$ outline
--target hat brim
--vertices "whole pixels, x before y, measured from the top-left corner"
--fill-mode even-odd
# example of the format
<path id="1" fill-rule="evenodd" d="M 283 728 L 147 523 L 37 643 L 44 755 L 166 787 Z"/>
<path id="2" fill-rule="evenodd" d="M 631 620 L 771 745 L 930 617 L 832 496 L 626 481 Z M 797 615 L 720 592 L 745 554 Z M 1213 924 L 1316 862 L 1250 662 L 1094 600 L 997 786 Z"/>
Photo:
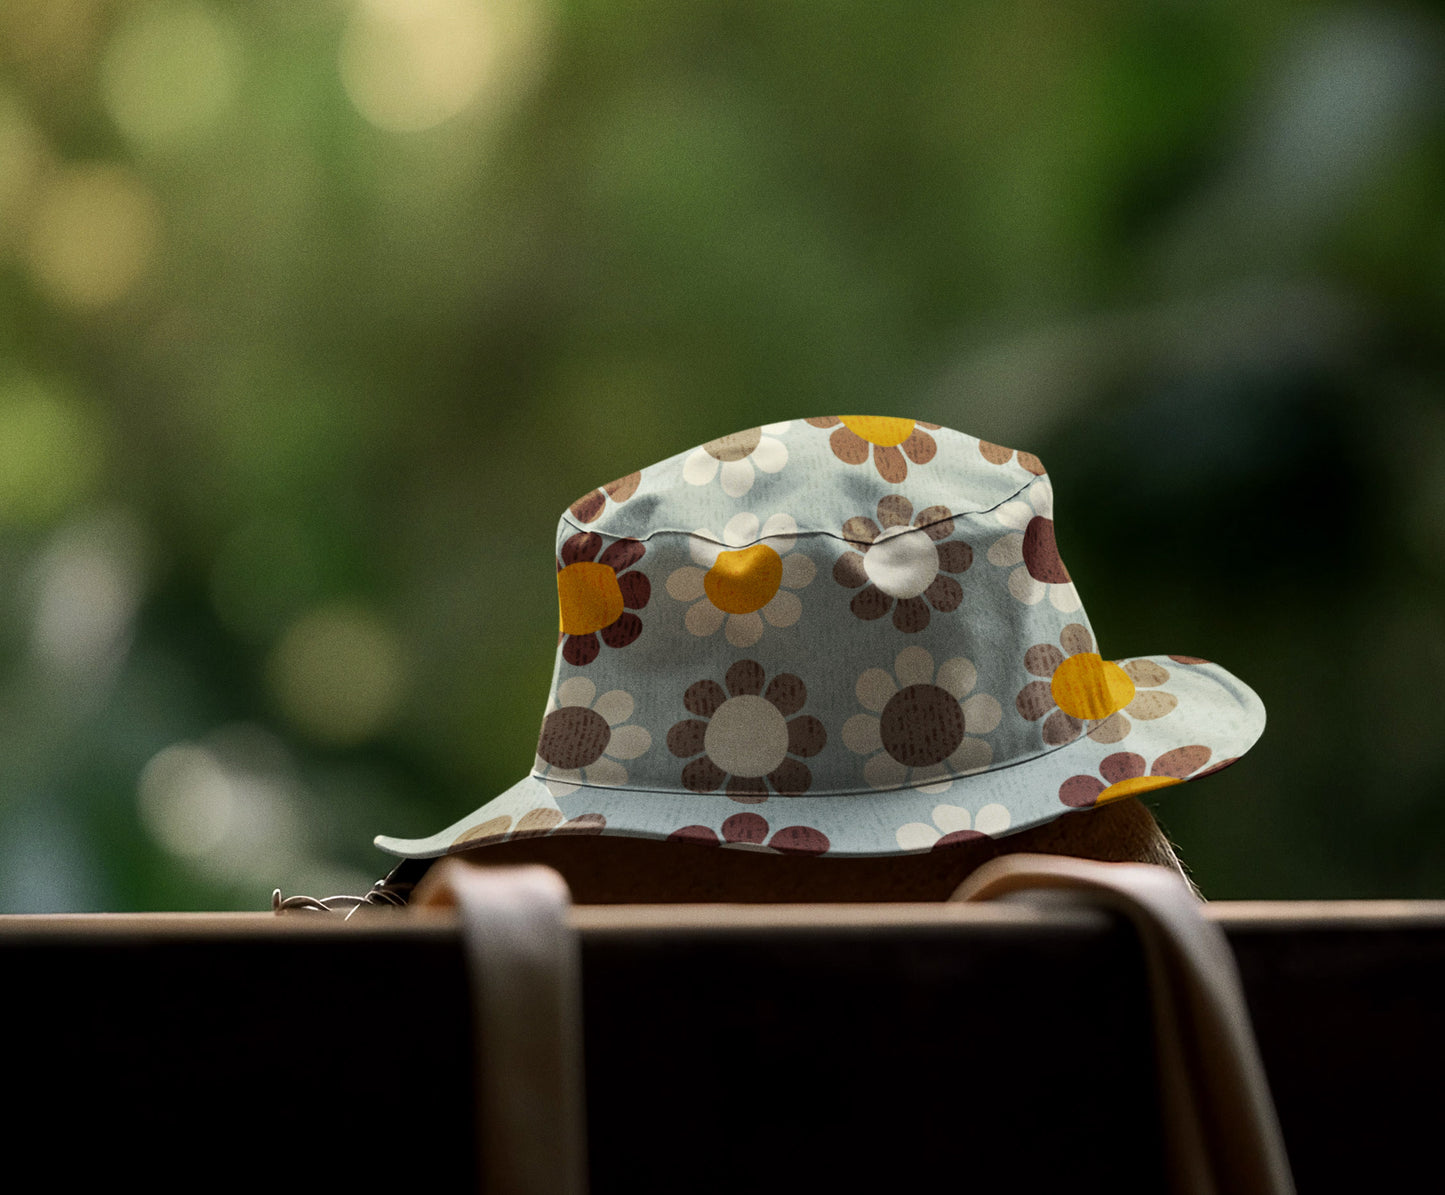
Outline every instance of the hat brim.
<path id="1" fill-rule="evenodd" d="M 378 835 L 374 843 L 384 851 L 403 858 L 432 858 L 518 838 L 560 834 L 607 834 L 657 840 L 676 839 L 754 849 L 845 857 L 915 854 L 980 834 L 1002 836 L 1043 824 L 1067 812 L 1199 779 L 1232 763 L 1257 741 L 1265 725 L 1264 706 L 1254 691 L 1220 666 L 1184 656 L 1122 658 L 1120 666 L 1142 659 L 1167 668 L 1173 707 L 1159 713 L 1161 701 L 1143 701 L 1132 718 L 1129 709 L 1062 745 L 1021 762 L 942 781 L 885 790 L 770 797 L 744 802 L 722 793 L 662 792 L 575 784 L 529 775 L 451 826 L 429 837 L 411 840 Z"/>

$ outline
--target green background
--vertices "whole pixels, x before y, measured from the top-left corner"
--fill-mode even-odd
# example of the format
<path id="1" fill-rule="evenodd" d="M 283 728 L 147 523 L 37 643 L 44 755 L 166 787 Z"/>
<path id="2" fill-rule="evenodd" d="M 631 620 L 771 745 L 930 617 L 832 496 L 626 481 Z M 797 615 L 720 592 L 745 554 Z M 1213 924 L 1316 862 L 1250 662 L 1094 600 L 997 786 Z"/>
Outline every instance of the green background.
<path id="1" fill-rule="evenodd" d="M 1271 719 L 1261 745 L 1227 774 L 1162 796 L 1159 812 L 1207 895 L 1222 898 L 1445 897 L 1444 571 L 1445 21 L 1438 6 L 794 0 L 366 0 L 7 1 L 0 5 L 0 910 L 266 908 L 270 892 L 358 890 L 388 868 L 372 834 L 426 835 L 473 809 L 528 768 L 555 650 L 552 532 L 561 509 L 590 487 L 724 433 L 763 422 L 843 412 L 916 416 L 1042 455 L 1056 483 L 1059 541 L 1106 654 L 1186 653 L 1221 661 L 1260 691 Z"/>

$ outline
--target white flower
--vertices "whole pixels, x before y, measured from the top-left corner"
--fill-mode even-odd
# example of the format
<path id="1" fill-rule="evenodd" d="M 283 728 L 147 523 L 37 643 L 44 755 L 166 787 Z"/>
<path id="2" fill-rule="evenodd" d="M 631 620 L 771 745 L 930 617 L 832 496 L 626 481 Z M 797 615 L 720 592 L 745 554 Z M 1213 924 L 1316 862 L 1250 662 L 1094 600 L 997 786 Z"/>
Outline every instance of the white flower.
<path id="1" fill-rule="evenodd" d="M 931 849 L 947 836 L 995 836 L 1007 830 L 1011 823 L 1011 815 L 1005 806 L 995 803 L 983 806 L 972 816 L 965 808 L 941 803 L 932 812 L 933 826 L 913 822 L 901 826 L 895 834 L 900 849 L 907 851 L 922 851 Z"/>
<path id="2" fill-rule="evenodd" d="M 786 421 L 764 425 L 718 438 L 695 449 L 684 462 L 682 473 L 685 481 L 694 486 L 705 486 L 720 474 L 722 490 L 730 497 L 740 497 L 752 488 L 755 478 L 755 468 L 770 474 L 779 472 L 787 463 L 789 455 L 786 445 L 776 438 L 790 429 L 791 423 Z"/>
<path id="3" fill-rule="evenodd" d="M 691 604 L 683 620 L 690 634 L 706 638 L 725 625 L 728 642 L 737 647 L 748 647 L 760 640 L 766 625 L 785 628 L 799 621 L 803 603 L 794 591 L 811 584 L 817 568 L 809 556 L 795 551 L 797 526 L 791 515 L 776 513 L 760 525 L 757 515 L 745 511 L 729 520 L 720 538 L 707 529 L 699 529 L 688 539 L 694 565 L 681 567 L 668 576 L 665 588 L 674 600 Z"/>

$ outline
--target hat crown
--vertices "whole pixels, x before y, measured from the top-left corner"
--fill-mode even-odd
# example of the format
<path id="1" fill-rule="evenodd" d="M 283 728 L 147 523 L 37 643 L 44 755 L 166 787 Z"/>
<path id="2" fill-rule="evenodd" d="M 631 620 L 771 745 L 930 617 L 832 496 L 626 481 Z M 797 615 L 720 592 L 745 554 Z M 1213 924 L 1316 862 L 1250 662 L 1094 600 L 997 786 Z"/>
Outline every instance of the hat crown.
<path id="1" fill-rule="evenodd" d="M 729 792 L 736 800 L 870 794 L 1006 767 L 1061 745 L 1132 698 L 1132 682 L 1101 659 L 1053 535 L 1052 485 L 1037 460 L 931 424 L 891 418 L 841 417 L 767 425 L 708 442 L 579 499 L 560 519 L 557 542 L 561 640 L 534 776 L 660 793 Z M 601 741 L 621 732 L 624 757 L 607 756 Z M 1073 685 L 1052 683 L 1061 667 Z"/>

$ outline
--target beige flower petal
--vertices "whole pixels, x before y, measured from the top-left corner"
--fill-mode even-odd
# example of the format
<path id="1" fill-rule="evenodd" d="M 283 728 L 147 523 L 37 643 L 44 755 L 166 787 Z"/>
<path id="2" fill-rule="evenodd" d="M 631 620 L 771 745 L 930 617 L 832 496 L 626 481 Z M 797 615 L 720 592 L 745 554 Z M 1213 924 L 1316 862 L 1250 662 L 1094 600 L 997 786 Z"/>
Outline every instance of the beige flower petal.
<path id="1" fill-rule="evenodd" d="M 972 828 L 972 818 L 967 810 L 958 806 L 940 803 L 933 811 L 932 815 L 934 823 L 943 834 L 966 831 Z"/>
<path id="2" fill-rule="evenodd" d="M 714 606 L 710 601 L 704 599 L 697 602 L 687 610 L 684 621 L 689 632 L 695 636 L 702 637 L 711 635 L 717 631 L 722 624 L 726 616 L 725 612 Z"/>
<path id="3" fill-rule="evenodd" d="M 993 756 L 992 748 L 985 740 L 966 736 L 948 759 L 947 764 L 956 773 L 966 773 L 981 770 L 991 763 Z"/>
<path id="4" fill-rule="evenodd" d="M 606 720 L 609 726 L 614 727 L 629 720 L 634 710 L 634 699 L 629 693 L 619 688 L 603 694 L 593 706 L 594 710 Z"/>
<path id="5" fill-rule="evenodd" d="M 666 582 L 666 590 L 673 599 L 680 602 L 691 602 L 705 596 L 705 571 L 700 567 L 684 566 L 670 574 Z"/>
<path id="6" fill-rule="evenodd" d="M 934 659 L 927 650 L 919 646 L 910 646 L 899 652 L 895 662 L 895 674 L 901 687 L 917 684 L 927 684 L 933 682 L 934 672 Z"/>
<path id="7" fill-rule="evenodd" d="M 877 713 L 881 712 L 888 701 L 898 690 L 898 686 L 890 674 L 879 668 L 869 668 L 858 678 L 855 690 L 857 698 L 864 707 Z"/>
<path id="8" fill-rule="evenodd" d="M 996 509 L 994 513 L 999 522 L 1015 531 L 1023 532 L 1036 513 L 1032 505 L 1022 500 L 1013 500 L 1003 504 Z"/>
<path id="9" fill-rule="evenodd" d="M 1017 533 L 1012 533 L 997 540 L 988 549 L 987 558 L 991 564 L 1002 567 L 1017 565 L 1023 562 L 1022 546 L 1024 541 L 1024 535 Z"/>
<path id="10" fill-rule="evenodd" d="M 1049 586 L 1049 599 L 1054 608 L 1063 613 L 1072 613 L 1080 609 L 1083 604 L 1072 581 L 1067 583 L 1054 583 Z"/>
<path id="11" fill-rule="evenodd" d="M 865 763 L 863 772 L 866 782 L 875 789 L 894 789 L 902 787 L 906 782 L 908 769 L 885 752 L 874 756 Z"/>
<path id="12" fill-rule="evenodd" d="M 607 755 L 620 759 L 633 759 L 641 755 L 651 747 L 652 740 L 650 732 L 643 727 L 629 724 L 618 728 L 613 731 L 606 751 Z"/>
<path id="13" fill-rule="evenodd" d="M 802 603 L 796 594 L 786 590 L 781 590 L 762 608 L 761 613 L 771 625 L 778 627 L 786 627 L 794 625 L 801 617 Z"/>
<path id="14" fill-rule="evenodd" d="M 921 823 L 909 823 L 900 827 L 896 832 L 895 838 L 900 849 L 906 851 L 929 851 L 937 842 L 941 836 L 938 830 Z"/>
<path id="15" fill-rule="evenodd" d="M 1126 674 L 1140 687 L 1153 687 L 1162 684 L 1168 680 L 1169 674 L 1167 670 L 1157 663 L 1148 659 L 1134 659 L 1122 665 Z"/>
<path id="16" fill-rule="evenodd" d="M 962 703 L 965 720 L 966 733 L 975 735 L 990 733 L 998 727 L 1002 718 L 1002 709 L 1000 703 L 990 695 L 980 693 L 972 696 Z"/>
<path id="17" fill-rule="evenodd" d="M 724 462 L 721 467 L 721 488 L 730 497 L 740 497 L 752 488 L 755 476 L 753 465 L 750 457 L 737 460 Z"/>
<path id="18" fill-rule="evenodd" d="M 961 701 L 973 689 L 977 682 L 977 671 L 972 662 L 965 657 L 954 657 L 944 662 L 938 669 L 936 683 Z"/>
<path id="19" fill-rule="evenodd" d="M 726 622 L 726 638 L 733 646 L 741 648 L 750 647 L 761 638 L 764 626 L 762 617 L 756 612 L 729 615 Z"/>
<path id="20" fill-rule="evenodd" d="M 701 447 L 690 454 L 684 464 L 682 474 L 684 479 L 688 484 L 699 486 L 708 484 L 716 474 L 720 462 Z"/>
<path id="21" fill-rule="evenodd" d="M 882 749 L 882 743 L 879 719 L 865 714 L 851 716 L 845 723 L 842 730 L 843 743 L 855 754 L 866 755 Z"/>
<path id="22" fill-rule="evenodd" d="M 1129 720 L 1122 712 L 1116 712 L 1091 729 L 1088 733 L 1088 737 L 1093 741 L 1105 744 L 1113 744 L 1122 741 L 1127 735 L 1132 726 Z"/>
<path id="23" fill-rule="evenodd" d="M 816 565 L 812 558 L 801 553 L 793 552 L 784 557 L 782 563 L 782 585 L 790 589 L 799 589 L 809 585 L 816 575 Z"/>
<path id="24" fill-rule="evenodd" d="M 1025 567 L 1019 566 L 1009 574 L 1008 587 L 1015 598 L 1026 605 L 1035 605 L 1043 599 L 1048 587 L 1032 578 Z"/>
<path id="25" fill-rule="evenodd" d="M 590 707 L 596 693 L 595 684 L 584 676 L 573 676 L 562 682 L 558 687 L 557 694 L 559 706 L 575 706 Z"/>
<path id="26" fill-rule="evenodd" d="M 1085 625 L 1078 623 L 1072 623 L 1065 626 L 1060 634 L 1060 642 L 1066 653 L 1070 655 L 1095 651 L 1093 636 Z"/>
<path id="27" fill-rule="evenodd" d="M 979 809 L 974 819 L 974 829 L 982 833 L 994 836 L 1004 833 L 1011 826 L 1011 816 L 1004 804 L 987 804 Z"/>
<path id="28" fill-rule="evenodd" d="M 751 458 L 755 465 L 764 472 L 772 474 L 780 471 L 788 461 L 789 453 L 785 444 L 769 436 L 763 436 L 760 441 Z M 763 425 L 762 431 L 782 432 L 787 429 L 788 423 Z"/>
<path id="29" fill-rule="evenodd" d="M 1139 691 L 1133 701 L 1125 708 L 1130 715 L 1140 720 L 1152 720 L 1165 716 L 1178 706 L 1178 700 L 1174 695 L 1164 691 Z"/>
<path id="30" fill-rule="evenodd" d="M 620 787 L 627 784 L 628 774 L 624 766 L 615 760 L 604 757 L 582 769 L 586 784 L 608 787 Z"/>

